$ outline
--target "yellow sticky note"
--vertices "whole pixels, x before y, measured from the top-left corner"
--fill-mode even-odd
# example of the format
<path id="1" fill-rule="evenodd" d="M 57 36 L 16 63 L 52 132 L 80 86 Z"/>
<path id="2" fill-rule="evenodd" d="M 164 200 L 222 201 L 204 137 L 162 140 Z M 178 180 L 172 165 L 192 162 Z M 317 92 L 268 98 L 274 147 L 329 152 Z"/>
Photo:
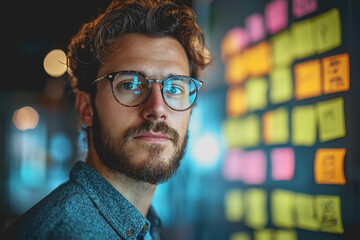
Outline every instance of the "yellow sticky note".
<path id="1" fill-rule="evenodd" d="M 257 188 L 252 188 L 248 190 L 247 190 L 245 194 L 245 210 L 246 208 L 245 217 L 245 221 L 248 226 L 256 229 L 265 227 L 267 223 L 268 219 L 267 214 L 267 195 L 265 190 Z"/>
<path id="2" fill-rule="evenodd" d="M 335 8 L 318 16 L 313 18 L 314 26 L 314 33 L 316 37 L 318 53 L 322 53 L 328 51 L 337 47 L 341 45 L 341 30 L 340 15 L 338 9 Z"/>
<path id="3" fill-rule="evenodd" d="M 322 91 L 321 76 L 321 65 L 319 60 L 313 60 L 297 64 L 294 66 L 295 86 L 295 98 L 299 100 L 302 99 L 314 97 L 321 95 Z"/>
<path id="4" fill-rule="evenodd" d="M 295 196 L 293 192 L 291 191 L 277 189 L 272 192 L 271 197 L 271 216 L 273 224 L 279 227 L 283 227 L 290 228 L 295 226 Z"/>
<path id="5" fill-rule="evenodd" d="M 315 144 L 316 140 L 317 133 L 316 122 L 316 113 L 314 105 L 306 105 L 304 106 L 297 106 L 293 108 L 292 113 L 291 119 L 292 127 L 292 141 L 293 145 L 304 146 L 311 146 Z"/>
<path id="6" fill-rule="evenodd" d="M 268 87 L 267 82 L 265 78 L 250 78 L 245 84 L 248 109 L 250 111 L 259 110 L 265 108 L 267 105 L 267 89 Z"/>
<path id="7" fill-rule="evenodd" d="M 291 100 L 293 97 L 293 82 L 291 69 L 288 67 L 276 67 L 278 68 L 274 68 L 270 76 L 270 92 L 269 96 L 272 103 L 276 104 L 285 102 Z"/>
<path id="8" fill-rule="evenodd" d="M 284 30 L 271 38 L 272 50 L 272 56 L 274 65 L 279 66 L 290 66 L 294 59 L 293 46 L 293 45 L 290 32 L 288 30 Z"/>
<path id="9" fill-rule="evenodd" d="M 274 240 L 297 240 L 297 235 L 296 231 L 292 230 L 277 230 L 275 231 L 274 232 Z"/>
<path id="10" fill-rule="evenodd" d="M 250 233 L 244 232 L 236 232 L 238 233 L 234 233 L 230 236 L 230 240 L 251 240 L 251 238 L 249 234 Z"/>
<path id="11" fill-rule="evenodd" d="M 243 207 L 243 196 L 242 191 L 237 189 L 233 189 L 228 191 L 225 196 L 225 215 L 226 219 L 230 222 L 238 222 L 242 220 L 244 212 Z"/>
<path id="12" fill-rule="evenodd" d="M 322 63 L 324 83 L 324 93 L 331 93 L 344 91 L 348 91 L 350 87 L 349 63 L 349 55 L 346 53 L 338 55 L 327 57 L 322 59 Z"/>
<path id="13" fill-rule="evenodd" d="M 230 117 L 234 117 L 244 115 L 247 111 L 246 92 L 244 88 L 240 86 L 236 86 L 234 87 L 230 87 L 227 93 L 227 100 L 226 104 L 227 114 Z"/>
<path id="14" fill-rule="evenodd" d="M 240 83 L 244 81 L 248 75 L 247 67 L 247 63 L 244 58 L 242 54 L 240 53 L 241 54 L 237 54 L 230 58 L 225 62 L 225 79 L 228 84 L 231 84 Z"/>
<path id="15" fill-rule="evenodd" d="M 259 230 L 255 230 L 254 233 L 254 240 L 272 240 L 273 238 L 272 239 L 273 234 L 273 230 L 271 229 L 263 229 Z"/>
<path id="16" fill-rule="evenodd" d="M 265 144 L 284 144 L 288 142 L 289 135 L 288 116 L 288 110 L 285 108 L 279 108 L 272 111 L 270 111 L 266 112 L 263 116 L 263 140 Z"/>
<path id="17" fill-rule="evenodd" d="M 316 153 L 315 160 L 314 168 L 315 178 L 316 183 L 325 184 L 345 184 L 346 182 L 344 172 L 344 160 L 346 149 L 344 148 L 335 148 L 331 149 L 318 149 Z"/>
<path id="18" fill-rule="evenodd" d="M 320 142 L 324 142 L 343 137 L 345 136 L 345 126 L 344 107 L 343 98 L 339 97 L 341 98 L 337 98 L 317 103 L 316 106 L 317 114 L 319 121 L 319 136 Z"/>
<path id="19" fill-rule="evenodd" d="M 255 77 L 269 74 L 272 68 L 272 63 L 271 46 L 269 42 L 265 41 L 262 42 L 250 48 L 252 49 L 251 50 L 247 52 L 247 59 L 249 60 L 248 65 L 249 63 L 248 68 L 250 76 Z"/>
<path id="20" fill-rule="evenodd" d="M 340 198 L 339 196 L 317 195 L 315 199 L 316 208 L 316 212 L 319 219 L 319 229 L 320 231 L 336 233 L 343 233 L 344 231 L 342 223 L 341 210 L 341 205 Z"/>
<path id="21" fill-rule="evenodd" d="M 311 20 L 302 20 L 304 21 L 297 22 L 291 25 L 291 33 L 293 42 L 293 46 L 294 54 L 297 59 L 301 59 L 315 54 L 316 52 L 316 47 L 313 34 L 313 28 Z"/>
<path id="22" fill-rule="evenodd" d="M 313 195 L 298 193 L 296 195 L 296 201 L 295 199 L 296 205 L 297 227 L 300 228 L 313 231 L 317 231 L 319 227 L 319 222 L 315 212 L 315 198 Z"/>

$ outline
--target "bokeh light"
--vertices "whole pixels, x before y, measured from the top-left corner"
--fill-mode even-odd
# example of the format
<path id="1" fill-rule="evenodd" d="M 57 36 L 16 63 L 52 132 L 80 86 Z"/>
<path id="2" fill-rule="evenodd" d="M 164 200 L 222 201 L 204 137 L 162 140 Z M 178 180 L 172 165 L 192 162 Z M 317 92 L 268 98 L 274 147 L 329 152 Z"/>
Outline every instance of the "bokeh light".
<path id="1" fill-rule="evenodd" d="M 13 115 L 12 121 L 16 128 L 20 129 L 18 130 L 23 130 L 34 129 L 38 125 L 39 119 L 39 115 L 37 111 L 33 108 L 29 106 L 25 106 L 15 111 Z"/>
<path id="2" fill-rule="evenodd" d="M 66 71 L 67 69 L 67 65 L 66 63 L 67 61 L 65 52 L 59 49 L 54 49 L 48 53 L 44 59 L 43 65 L 46 72 L 51 76 L 55 77 L 59 77 L 63 75 Z"/>

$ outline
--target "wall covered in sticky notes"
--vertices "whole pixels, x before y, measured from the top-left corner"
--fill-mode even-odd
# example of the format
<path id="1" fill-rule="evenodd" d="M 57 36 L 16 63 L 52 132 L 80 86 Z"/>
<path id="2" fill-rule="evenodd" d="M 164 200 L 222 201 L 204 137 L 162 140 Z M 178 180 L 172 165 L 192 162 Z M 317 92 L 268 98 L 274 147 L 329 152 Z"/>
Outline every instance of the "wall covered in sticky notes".
<path id="1" fill-rule="evenodd" d="M 228 230 L 227 239 L 320 239 L 350 239 L 356 228 L 360 228 L 360 178 L 359 117 L 360 90 L 359 86 L 360 66 L 358 46 L 353 39 L 355 35 L 359 39 L 358 25 L 352 16 L 359 13 L 352 9 L 360 6 L 352 1 L 306 0 L 267 0 L 255 2 L 253 6 L 242 4 L 216 5 L 229 15 L 223 36 L 221 54 L 224 67 L 224 81 L 227 85 L 226 116 L 221 127 L 227 149 L 222 164 L 222 176 L 225 182 L 224 199 L 224 220 Z M 241 6 L 247 9 L 239 14 L 237 8 Z M 233 38 L 239 43 L 235 47 L 229 39 Z"/>

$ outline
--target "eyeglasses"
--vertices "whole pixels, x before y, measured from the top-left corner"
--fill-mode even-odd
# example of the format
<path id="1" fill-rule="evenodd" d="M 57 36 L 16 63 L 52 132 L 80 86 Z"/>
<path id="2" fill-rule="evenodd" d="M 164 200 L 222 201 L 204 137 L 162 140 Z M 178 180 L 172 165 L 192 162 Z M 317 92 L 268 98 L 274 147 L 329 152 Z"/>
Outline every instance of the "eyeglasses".
<path id="1" fill-rule="evenodd" d="M 162 83 L 162 96 L 167 106 L 172 109 L 178 111 L 185 111 L 192 107 L 195 103 L 199 94 L 199 91 L 204 82 L 194 79 L 190 77 L 181 75 L 168 77 L 166 80 L 152 80 L 147 78 L 146 76 L 139 72 L 133 71 L 120 71 L 118 72 L 108 73 L 94 80 L 92 84 L 93 85 L 105 79 L 109 80 L 111 84 L 113 94 L 117 102 L 128 107 L 135 107 L 145 103 L 152 91 L 152 83 Z"/>

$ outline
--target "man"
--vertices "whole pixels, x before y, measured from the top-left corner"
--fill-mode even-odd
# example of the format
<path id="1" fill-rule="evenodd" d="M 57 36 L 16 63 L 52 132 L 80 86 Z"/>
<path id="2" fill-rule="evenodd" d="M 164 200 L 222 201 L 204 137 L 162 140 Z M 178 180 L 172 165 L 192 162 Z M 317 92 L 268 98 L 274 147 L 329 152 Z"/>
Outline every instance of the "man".
<path id="1" fill-rule="evenodd" d="M 87 135 L 88 151 L 85 162 L 77 162 L 70 174 L 70 180 L 56 189 L 11 225 L 2 235 L 8 238 L 15 239 L 159 239 L 160 221 L 150 204 L 157 184 L 164 182 L 172 176 L 178 167 L 186 147 L 188 124 L 192 108 L 196 102 L 202 82 L 195 79 L 201 69 L 211 62 L 204 45 L 204 37 L 196 22 L 192 10 L 185 5 L 178 5 L 168 0 L 143 0 L 141 1 L 114 1 L 106 11 L 93 21 L 84 25 L 71 41 L 68 50 L 69 70 L 73 80 L 72 84 L 76 92 L 76 106 L 81 124 Z"/>

